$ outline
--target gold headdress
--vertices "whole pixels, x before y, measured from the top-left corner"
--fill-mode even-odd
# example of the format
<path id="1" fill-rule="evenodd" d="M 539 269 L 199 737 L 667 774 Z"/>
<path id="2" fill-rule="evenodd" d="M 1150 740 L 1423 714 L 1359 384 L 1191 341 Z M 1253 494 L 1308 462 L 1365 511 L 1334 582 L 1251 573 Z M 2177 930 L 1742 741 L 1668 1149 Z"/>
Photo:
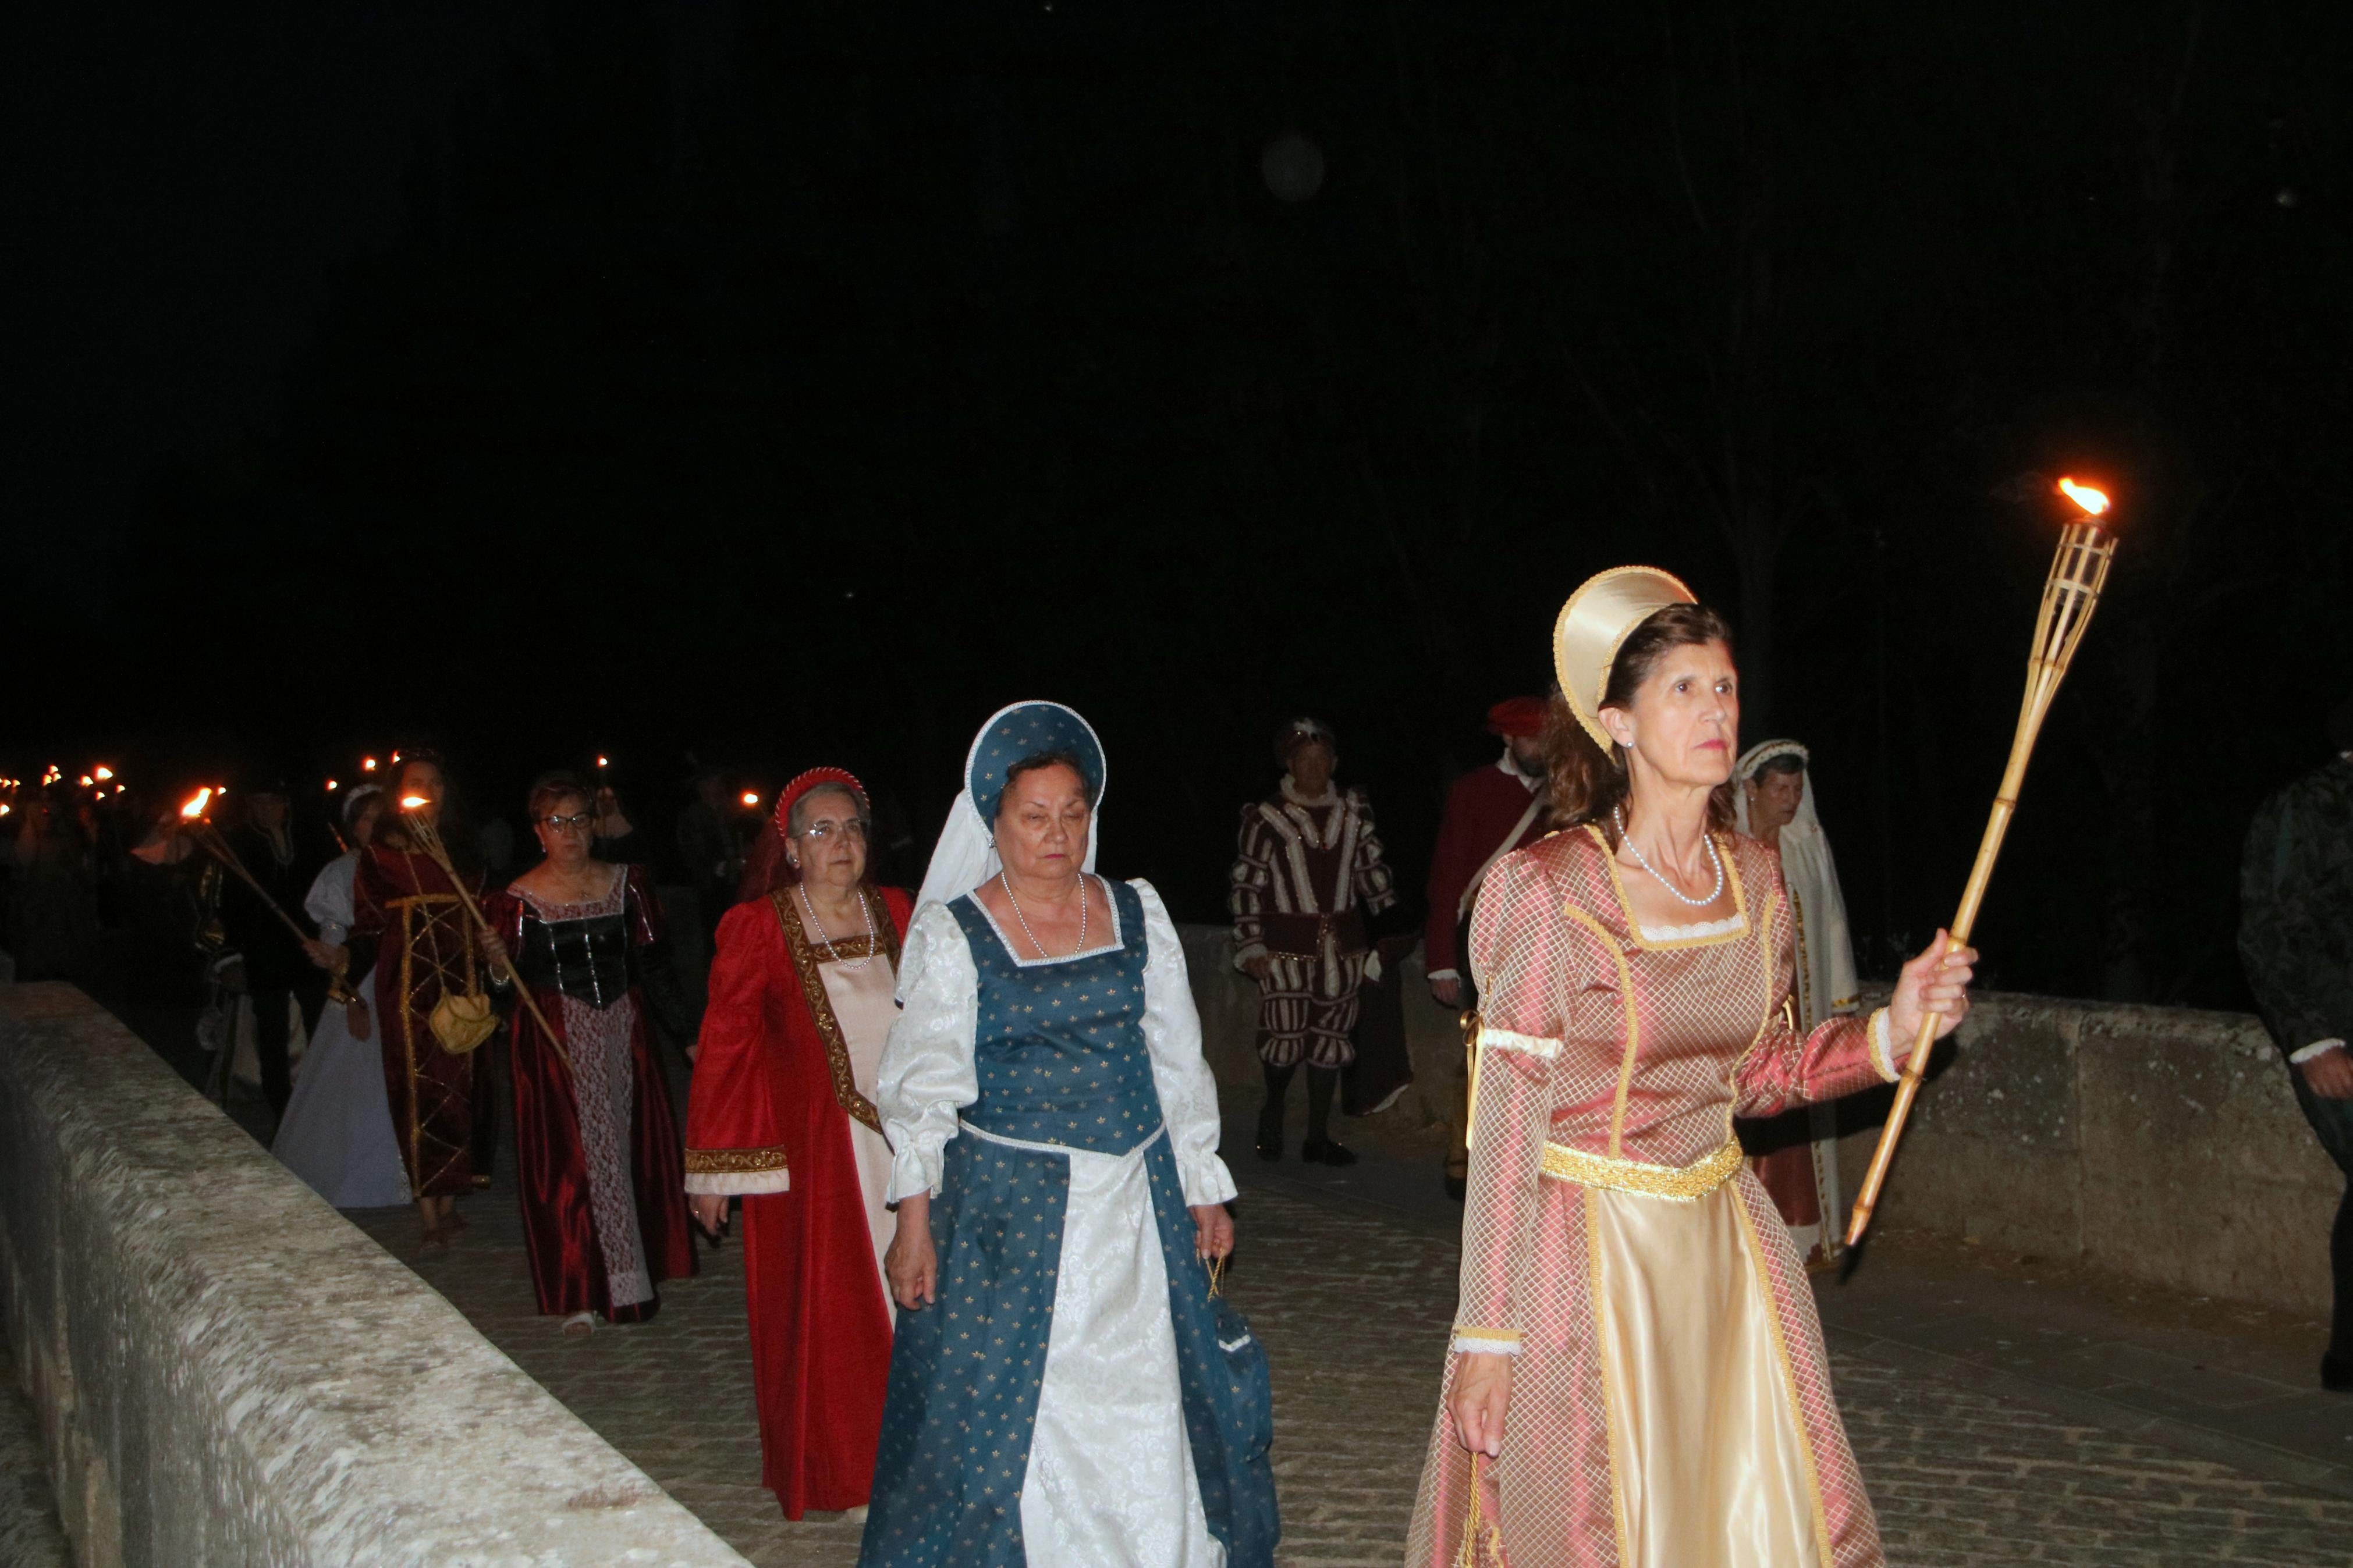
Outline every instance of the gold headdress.
<path id="1" fill-rule="evenodd" d="M 1554 639 L 1556 671 L 1560 687 L 1577 721 L 1606 756 L 1614 743 L 1597 718 L 1618 654 L 1627 637 L 1654 612 L 1672 605 L 1696 603 L 1695 596 L 1681 580 L 1667 573 L 1649 566 L 1630 565 L 1605 571 L 1587 580 L 1567 601 L 1556 621 Z"/>

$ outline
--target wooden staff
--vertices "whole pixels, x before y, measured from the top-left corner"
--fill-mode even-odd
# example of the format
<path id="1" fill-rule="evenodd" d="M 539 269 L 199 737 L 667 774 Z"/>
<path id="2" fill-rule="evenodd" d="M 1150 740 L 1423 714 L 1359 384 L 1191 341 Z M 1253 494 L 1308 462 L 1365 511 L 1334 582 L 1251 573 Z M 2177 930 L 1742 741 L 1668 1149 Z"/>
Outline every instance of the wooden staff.
<path id="1" fill-rule="evenodd" d="M 2110 506 L 2105 495 L 2063 478 L 2057 486 L 2084 514 L 2065 526 L 2044 587 L 2031 650 L 2024 694 L 2010 755 L 1979 847 L 1948 935 L 1948 952 L 1966 948 L 2016 805 L 2026 769 L 2044 719 L 2094 612 L 2114 556 L 2115 539 L 2104 532 L 2102 519 Z M 1941 1016 L 1932 1011 L 1924 1016 L 1889 1115 L 1852 1215 L 1844 1245 L 1854 1247 L 1867 1230 L 1924 1073 Z"/>
<path id="2" fill-rule="evenodd" d="M 401 827 L 444 871 L 462 905 L 481 934 L 495 939 L 495 933 L 459 874 L 435 826 L 427 820 L 406 814 L 411 797 L 404 797 L 400 803 L 404 809 Z M 510 973 L 521 1002 L 539 1026 L 548 1044 L 569 1073 L 573 1068 L 563 1040 L 538 1005 L 529 984 L 517 969 Z"/>
<path id="3" fill-rule="evenodd" d="M 250 889 L 267 910 L 301 943 L 306 945 L 315 939 L 290 916 L 246 866 L 211 822 L 202 816 L 183 815 L 184 830 L 202 847 Z M 342 970 L 332 971 L 329 1000 L 343 1005 L 358 998 L 348 988 Z"/>

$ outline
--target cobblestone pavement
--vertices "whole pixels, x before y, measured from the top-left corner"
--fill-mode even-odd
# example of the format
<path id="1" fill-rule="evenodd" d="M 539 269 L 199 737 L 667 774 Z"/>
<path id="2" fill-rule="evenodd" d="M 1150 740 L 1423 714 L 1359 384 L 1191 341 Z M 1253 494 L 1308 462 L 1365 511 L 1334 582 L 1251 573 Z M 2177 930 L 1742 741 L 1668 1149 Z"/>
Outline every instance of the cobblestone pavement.
<path id="1" fill-rule="evenodd" d="M 1841 1402 L 1895 1564 L 2052 1563 L 2137 1568 L 2211 1563 L 2353 1564 L 2353 1503 L 2248 1474 L 2227 1464 L 2145 1444 L 1852 1351 L 1832 1355 Z M 1440 1350 L 1452 1305 L 1454 1251 L 1428 1227 L 1347 1201 L 1254 1184 L 1246 1195 L 1231 1294 L 1266 1342 L 1274 1368 L 1287 1564 L 1398 1564 L 1432 1407 Z M 473 1226 L 454 1249 L 414 1263 L 511 1356 L 762 1568 L 828 1568 L 855 1560 L 857 1528 L 833 1519 L 787 1524 L 760 1485 L 737 1247 L 705 1253 L 702 1276 L 669 1285 L 656 1322 L 569 1341 L 533 1311 L 512 1193 L 497 1188 L 464 1205 Z M 393 1210 L 358 1217 L 388 1248 L 414 1259 L 414 1216 Z"/>

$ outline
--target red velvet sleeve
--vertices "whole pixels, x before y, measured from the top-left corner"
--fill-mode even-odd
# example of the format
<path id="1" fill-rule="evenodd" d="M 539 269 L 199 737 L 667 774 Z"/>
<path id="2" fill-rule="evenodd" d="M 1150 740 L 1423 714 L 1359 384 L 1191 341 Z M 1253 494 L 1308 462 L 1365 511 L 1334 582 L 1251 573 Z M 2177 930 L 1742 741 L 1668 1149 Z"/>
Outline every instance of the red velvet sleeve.
<path id="1" fill-rule="evenodd" d="M 629 923 L 630 944 L 640 949 L 662 942 L 665 936 L 663 915 L 647 868 L 642 863 L 626 863 L 623 868 L 628 884 L 625 905 Z"/>
<path id="2" fill-rule="evenodd" d="M 353 886 L 353 921 L 346 942 L 350 956 L 348 973 L 362 977 L 374 966 L 386 929 L 386 900 L 392 895 L 374 849 L 364 849 L 356 864 Z"/>
<path id="3" fill-rule="evenodd" d="M 913 897 L 907 889 L 886 886 L 878 889 L 897 935 L 902 943 L 911 921 L 913 909 Z"/>
<path id="4" fill-rule="evenodd" d="M 1433 976 L 1460 971 L 1462 956 L 1458 951 L 1459 906 L 1462 893 L 1478 865 L 1478 853 L 1470 847 L 1468 820 L 1473 806 L 1467 774 L 1451 788 L 1432 857 L 1427 887 L 1428 910 L 1424 938 L 1426 971 Z"/>
<path id="5" fill-rule="evenodd" d="M 774 986 L 789 982 L 793 973 L 775 908 L 765 898 L 736 905 L 720 922 L 691 1090 L 685 1156 L 687 1191 L 717 1194 L 775 1193 L 790 1189 L 788 1161 L 774 1079 L 784 1041 L 775 1037 L 782 1021 L 774 1016 Z"/>
<path id="6" fill-rule="evenodd" d="M 1735 1071 L 1736 1115 L 1771 1116 L 1795 1104 L 1831 1100 L 1895 1079 L 1898 1074 L 1883 1008 L 1867 1016 L 1840 1015 L 1825 1019 L 1808 1035 L 1799 1036 L 1795 1026 L 1794 977 L 1796 956 L 1795 925 L 1778 856 L 1760 849 L 1752 857 L 1744 842 L 1740 869 L 1745 878 L 1769 879 L 1768 896 L 1757 901 L 1763 928 L 1760 932 L 1773 980 L 1767 1020 L 1757 1038 Z"/>

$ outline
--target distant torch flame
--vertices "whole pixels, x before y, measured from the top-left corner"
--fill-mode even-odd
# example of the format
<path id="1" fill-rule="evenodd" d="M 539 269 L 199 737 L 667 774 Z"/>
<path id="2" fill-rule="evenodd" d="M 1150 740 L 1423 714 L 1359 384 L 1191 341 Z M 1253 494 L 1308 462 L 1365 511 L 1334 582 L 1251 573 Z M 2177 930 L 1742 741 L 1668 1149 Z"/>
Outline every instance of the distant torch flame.
<path id="1" fill-rule="evenodd" d="M 2078 484 L 2069 478 L 2062 478 L 2058 482 L 2057 488 L 2086 513 L 2095 518 L 2108 511 L 2111 503 L 2106 494 L 2098 489 Z"/>
<path id="2" fill-rule="evenodd" d="M 194 820 L 201 817 L 215 792 L 211 787 L 200 788 L 195 796 L 183 806 L 181 813 L 184 819 Z"/>
<path id="3" fill-rule="evenodd" d="M 742 796 L 742 803 L 748 807 L 755 806 L 759 804 L 760 796 L 756 792 L 745 791 Z"/>
<path id="4" fill-rule="evenodd" d="M 100 781 L 111 781 L 114 776 L 112 770 L 107 766 L 100 765 L 93 770 L 94 777 Z"/>
<path id="5" fill-rule="evenodd" d="M 335 791 L 339 786 L 338 781 L 330 777 L 325 782 L 325 789 L 330 792 Z"/>
<path id="6" fill-rule="evenodd" d="M 429 805 L 427 798 L 420 795 L 404 795 L 400 803 L 404 809 L 416 809 Z"/>
<path id="7" fill-rule="evenodd" d="M 608 760 L 607 756 L 599 754 L 596 759 L 596 767 L 603 770 L 608 766 Z"/>
<path id="8" fill-rule="evenodd" d="M 79 783 L 83 787 L 91 787 L 94 782 L 92 776 L 89 774 L 79 776 Z"/>
<path id="9" fill-rule="evenodd" d="M 373 755 L 363 759 L 362 767 L 364 772 L 372 772 L 376 771 L 378 764 L 377 761 Z"/>

